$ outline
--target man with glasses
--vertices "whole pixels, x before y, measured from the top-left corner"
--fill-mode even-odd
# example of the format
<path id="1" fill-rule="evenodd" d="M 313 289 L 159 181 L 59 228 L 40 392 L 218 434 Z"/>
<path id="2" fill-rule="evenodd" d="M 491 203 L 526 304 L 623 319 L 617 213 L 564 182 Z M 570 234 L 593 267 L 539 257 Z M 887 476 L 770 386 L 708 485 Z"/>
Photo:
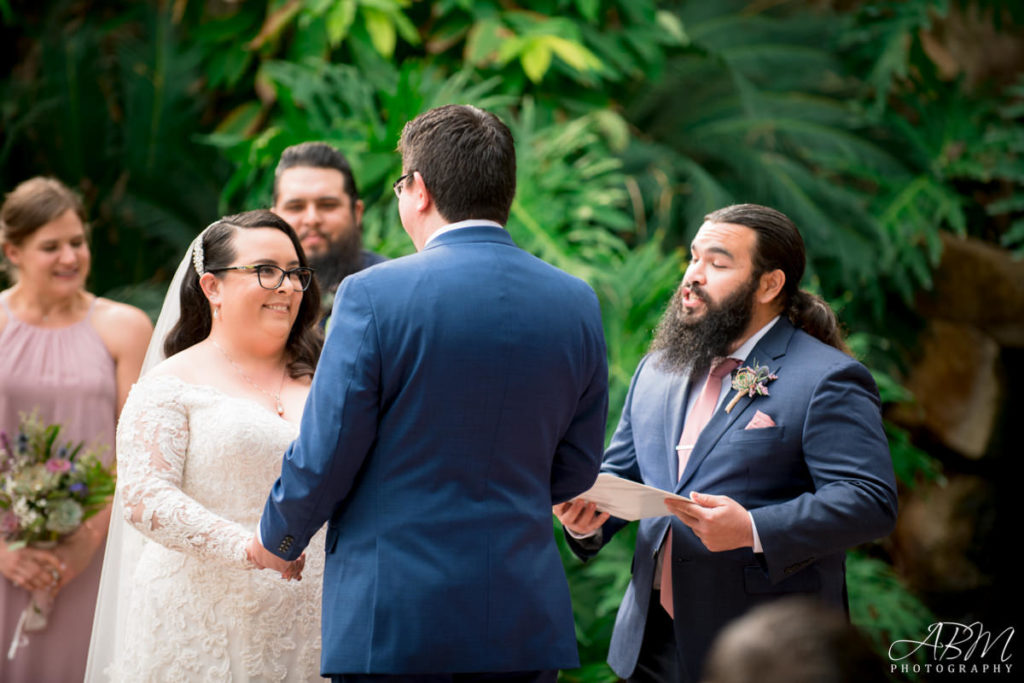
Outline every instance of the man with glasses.
<path id="1" fill-rule="evenodd" d="M 346 276 L 386 260 L 383 256 L 362 248 L 362 219 L 365 203 L 360 199 L 349 161 L 337 150 L 324 142 L 306 142 L 285 148 L 275 169 L 272 211 L 288 222 L 298 235 L 311 266 L 315 270 L 323 294 L 322 311 L 325 316 L 329 314 L 337 287 Z"/>
<path id="2" fill-rule="evenodd" d="M 401 219 L 418 252 L 346 278 L 332 312 L 335 321 L 315 376 L 297 442 L 290 448 L 266 506 L 250 552 L 257 564 L 281 570 L 298 557 L 314 532 L 328 520 L 321 672 L 337 681 L 555 681 L 557 669 L 579 666 L 568 586 L 551 529 L 550 505 L 586 491 L 596 478 L 602 450 L 607 407 L 607 368 L 599 305 L 592 288 L 519 249 L 504 228 L 515 191 L 515 154 L 510 130 L 495 116 L 474 107 L 451 105 L 426 112 L 405 126 L 399 143 L 404 172 L 395 185 Z"/>

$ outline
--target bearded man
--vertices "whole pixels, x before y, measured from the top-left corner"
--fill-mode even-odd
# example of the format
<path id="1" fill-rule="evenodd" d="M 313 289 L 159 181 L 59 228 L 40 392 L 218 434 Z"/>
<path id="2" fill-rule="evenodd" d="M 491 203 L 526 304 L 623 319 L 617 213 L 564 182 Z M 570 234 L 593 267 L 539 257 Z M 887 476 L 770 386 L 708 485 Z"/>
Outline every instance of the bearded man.
<path id="1" fill-rule="evenodd" d="M 631 681 L 698 681 L 712 639 L 728 622 L 760 603 L 794 594 L 807 594 L 846 609 L 845 549 L 890 533 L 896 518 L 895 478 L 881 419 L 878 391 L 867 369 L 847 354 L 833 313 L 823 300 L 798 288 L 806 264 L 803 241 L 795 225 L 782 212 L 746 203 L 709 213 L 692 243 L 690 264 L 659 325 L 650 353 L 641 360 L 632 380 L 618 426 L 605 455 L 601 471 L 691 497 L 694 503 L 665 500 L 673 515 L 640 520 L 631 581 L 618 613 L 608 658 L 613 671 Z M 593 503 L 578 499 L 554 507 L 574 552 L 584 560 L 594 555 L 626 522 L 597 511 Z M 740 385 L 753 386 L 753 392 L 733 390 Z"/>
<path id="2" fill-rule="evenodd" d="M 363 248 L 362 220 L 364 209 L 349 162 L 338 150 L 323 142 L 306 142 L 285 148 L 275 170 L 272 211 L 291 225 L 299 237 L 323 293 L 322 312 L 325 317 L 330 313 L 335 293 L 345 277 L 388 259 Z"/>

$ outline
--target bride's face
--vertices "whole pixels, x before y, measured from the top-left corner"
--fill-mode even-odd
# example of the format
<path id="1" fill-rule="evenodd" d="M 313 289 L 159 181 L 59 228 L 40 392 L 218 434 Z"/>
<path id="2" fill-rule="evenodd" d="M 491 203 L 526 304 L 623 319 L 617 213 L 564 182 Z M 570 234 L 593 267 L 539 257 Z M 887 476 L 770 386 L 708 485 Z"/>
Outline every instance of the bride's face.
<path id="1" fill-rule="evenodd" d="M 303 293 L 292 277 L 286 277 L 272 290 L 261 285 L 256 269 L 243 270 L 227 270 L 221 273 L 210 297 L 211 303 L 219 307 L 218 323 L 247 335 L 258 331 L 284 344 L 298 315 Z M 286 271 L 301 266 L 296 250 L 286 234 L 274 228 L 236 229 L 233 242 L 236 255 L 230 266 L 274 265 Z M 273 278 L 263 275 L 263 285 L 273 285 Z"/>

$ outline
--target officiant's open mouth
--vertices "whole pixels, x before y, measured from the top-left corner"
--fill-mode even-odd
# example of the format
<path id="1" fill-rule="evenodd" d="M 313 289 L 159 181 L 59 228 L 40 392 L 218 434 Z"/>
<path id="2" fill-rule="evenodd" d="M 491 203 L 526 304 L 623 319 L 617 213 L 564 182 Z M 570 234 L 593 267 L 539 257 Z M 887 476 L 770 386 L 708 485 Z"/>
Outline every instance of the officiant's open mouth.
<path id="1" fill-rule="evenodd" d="M 267 304 L 263 307 L 273 311 L 283 313 L 290 313 L 291 306 L 286 304 Z"/>
<path id="2" fill-rule="evenodd" d="M 690 287 L 683 287 L 681 302 L 685 309 L 693 309 L 700 305 L 708 305 L 708 298 L 706 294 L 698 290 L 698 287 L 695 285 Z"/>

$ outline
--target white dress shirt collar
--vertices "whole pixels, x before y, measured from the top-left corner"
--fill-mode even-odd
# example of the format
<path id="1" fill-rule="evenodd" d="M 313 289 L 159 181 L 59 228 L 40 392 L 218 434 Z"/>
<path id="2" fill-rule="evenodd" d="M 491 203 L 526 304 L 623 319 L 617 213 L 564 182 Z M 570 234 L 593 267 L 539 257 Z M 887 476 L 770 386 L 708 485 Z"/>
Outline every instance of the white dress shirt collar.
<path id="1" fill-rule="evenodd" d="M 774 318 L 752 335 L 732 353 L 728 354 L 729 358 L 738 359 L 742 364 L 756 345 L 778 321 L 781 316 L 775 316 Z"/>
<path id="2" fill-rule="evenodd" d="M 469 219 L 445 225 L 438 229 L 428 237 L 424 244 L 424 249 L 433 240 L 440 235 L 451 231 L 468 227 L 487 225 L 503 229 L 505 228 L 501 224 L 491 220 L 481 219 Z"/>

